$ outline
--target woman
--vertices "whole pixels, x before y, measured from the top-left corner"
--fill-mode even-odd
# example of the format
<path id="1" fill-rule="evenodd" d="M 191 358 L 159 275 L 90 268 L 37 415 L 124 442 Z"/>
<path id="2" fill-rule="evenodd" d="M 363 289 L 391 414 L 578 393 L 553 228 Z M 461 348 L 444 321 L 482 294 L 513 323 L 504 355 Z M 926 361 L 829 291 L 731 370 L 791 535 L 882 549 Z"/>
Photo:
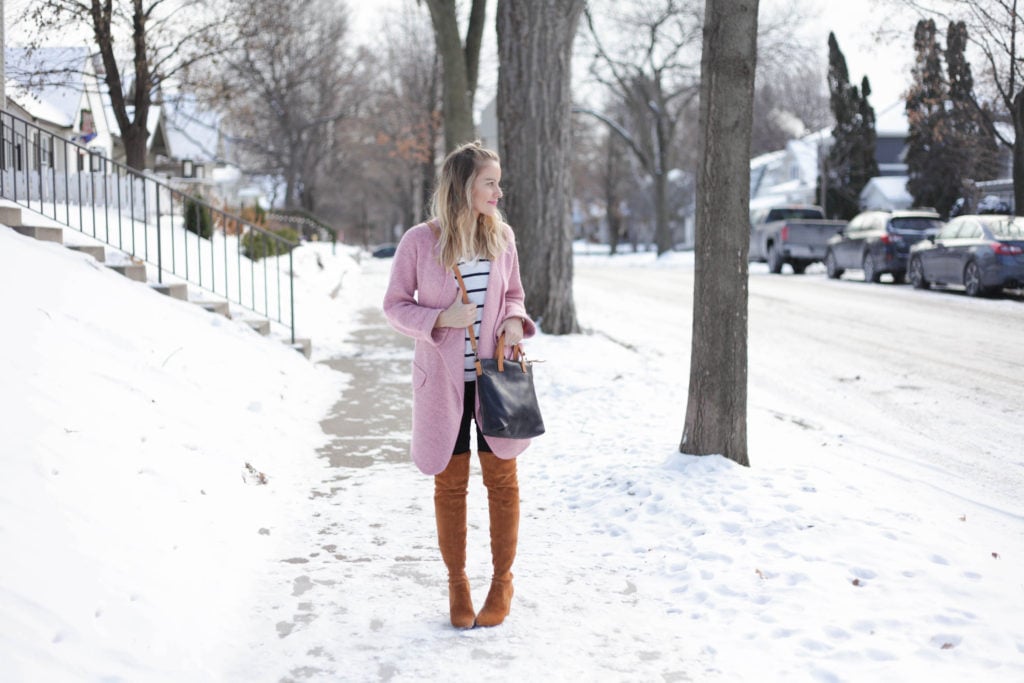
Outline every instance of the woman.
<path id="1" fill-rule="evenodd" d="M 434 218 L 407 231 L 397 247 L 383 307 L 387 319 L 397 331 L 414 338 L 412 459 L 422 472 L 434 476 L 434 503 L 440 552 L 448 570 L 451 624 L 460 628 L 500 625 L 508 613 L 513 592 L 511 568 L 516 552 L 519 518 L 519 497 L 515 457 L 527 448 L 529 441 L 486 437 L 476 428 L 476 443 L 488 499 L 493 570 L 492 582 L 482 610 L 475 614 L 466 571 L 466 501 L 470 462 L 470 428 L 477 411 L 474 358 L 467 327 L 474 325 L 480 358 L 494 356 L 499 335 L 504 334 L 506 345 L 512 346 L 535 333 L 535 326 L 526 313 L 513 232 L 499 212 L 501 168 L 497 154 L 471 142 L 449 153 L 443 164 L 432 204 Z M 465 304 L 455 273 L 456 266 L 464 281 L 470 302 Z"/>

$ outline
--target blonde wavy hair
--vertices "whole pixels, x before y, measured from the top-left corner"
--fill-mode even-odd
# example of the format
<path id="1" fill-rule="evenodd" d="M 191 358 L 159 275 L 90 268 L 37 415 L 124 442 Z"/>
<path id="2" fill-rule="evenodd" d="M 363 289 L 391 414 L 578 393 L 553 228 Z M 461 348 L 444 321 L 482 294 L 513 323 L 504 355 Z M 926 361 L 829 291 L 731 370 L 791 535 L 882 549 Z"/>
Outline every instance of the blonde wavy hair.
<path id="1" fill-rule="evenodd" d="M 476 221 L 473 220 L 472 189 L 480 168 L 488 162 L 501 163 L 498 154 L 475 141 L 461 146 L 452 151 L 443 162 L 432 201 L 431 212 L 440 225 L 439 246 L 439 260 L 446 269 L 451 269 L 463 258 L 485 258 L 493 260 L 499 257 L 507 247 L 503 216 L 499 211 L 493 216 L 478 214 Z"/>

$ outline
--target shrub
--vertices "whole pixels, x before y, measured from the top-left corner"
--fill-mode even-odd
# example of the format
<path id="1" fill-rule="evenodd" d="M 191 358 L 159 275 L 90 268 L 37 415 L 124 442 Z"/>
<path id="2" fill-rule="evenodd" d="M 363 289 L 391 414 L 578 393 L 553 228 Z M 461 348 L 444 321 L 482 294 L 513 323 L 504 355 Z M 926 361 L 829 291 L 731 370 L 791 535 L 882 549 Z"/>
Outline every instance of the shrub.
<path id="1" fill-rule="evenodd" d="M 210 208 L 201 202 L 202 198 L 201 196 L 196 197 L 186 196 L 184 202 L 184 216 L 186 229 L 204 238 L 208 239 L 212 236 L 213 228 L 213 221 L 212 212 Z"/>
<path id="2" fill-rule="evenodd" d="M 291 228 L 281 228 L 277 230 L 264 232 L 262 231 L 250 230 L 242 236 L 242 248 L 244 255 L 253 260 L 258 260 L 265 257 L 288 253 L 299 240 L 298 232 Z M 273 234 L 289 243 L 283 242 L 279 239 L 274 239 Z"/>
<path id="3" fill-rule="evenodd" d="M 242 206 L 240 210 L 240 217 L 251 223 L 261 226 L 266 225 L 266 211 L 257 203 L 252 206 Z"/>

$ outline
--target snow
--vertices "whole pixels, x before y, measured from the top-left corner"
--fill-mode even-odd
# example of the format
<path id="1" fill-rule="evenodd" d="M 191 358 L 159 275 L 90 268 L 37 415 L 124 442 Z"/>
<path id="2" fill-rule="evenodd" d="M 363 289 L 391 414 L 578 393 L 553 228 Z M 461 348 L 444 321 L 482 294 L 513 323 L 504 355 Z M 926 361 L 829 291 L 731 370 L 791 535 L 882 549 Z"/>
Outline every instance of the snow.
<path id="1" fill-rule="evenodd" d="M 6 333 L 0 339 L 0 454 L 6 467 L 0 490 L 0 674 L 4 681 L 76 680 L 205 681 L 498 679 L 502 680 L 1021 680 L 1024 676 L 1024 586 L 1020 577 L 1024 532 L 1019 386 L 1024 377 L 1018 343 L 986 344 L 985 376 L 967 361 L 935 373 L 933 361 L 958 344 L 973 348 L 1000 332 L 1019 341 L 1024 315 L 1018 300 L 979 301 L 902 287 L 826 281 L 822 274 L 771 276 L 755 264 L 751 274 L 749 436 L 752 466 L 677 453 L 687 396 L 692 254 L 577 255 L 574 295 L 584 334 L 530 340 L 548 431 L 519 459 L 523 514 L 512 613 L 500 628 L 459 631 L 448 626 L 444 570 L 435 545 L 430 482 L 407 459 L 410 342 L 384 329 L 379 306 L 390 263 L 341 246 L 307 244 L 296 251 L 296 307 L 303 332 L 314 339 L 314 362 L 242 326 L 150 291 L 56 245 L 37 243 L 0 227 L 0 311 Z M 470 490 L 469 573 L 479 608 L 489 578 L 485 493 L 475 461 Z M 964 322 L 947 331 L 927 329 L 931 306 Z M 863 322 L 883 298 L 894 303 L 881 319 L 885 340 Z M 268 477 L 265 486 L 244 475 L 246 462 Z"/>

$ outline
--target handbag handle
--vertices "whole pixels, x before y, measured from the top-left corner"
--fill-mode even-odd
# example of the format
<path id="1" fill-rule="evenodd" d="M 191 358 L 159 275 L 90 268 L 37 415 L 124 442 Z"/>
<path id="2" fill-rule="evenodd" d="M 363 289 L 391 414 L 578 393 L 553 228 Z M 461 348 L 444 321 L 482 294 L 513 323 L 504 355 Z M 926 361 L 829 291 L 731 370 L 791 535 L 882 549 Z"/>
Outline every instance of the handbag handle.
<path id="1" fill-rule="evenodd" d="M 478 345 L 474 325 L 470 324 L 467 328 L 475 358 L 474 362 L 477 375 L 482 375 L 482 368 L 479 358 Z M 505 346 L 504 342 L 505 336 L 502 331 L 495 350 L 495 358 L 499 372 L 503 372 L 505 360 L 503 350 Z M 513 345 L 512 360 L 520 363 L 523 373 L 527 372 L 527 362 L 525 354 L 520 344 Z M 471 303 L 469 299 L 467 290 L 459 268 L 456 264 L 453 269 L 461 290 L 463 303 L 467 304 Z"/>

